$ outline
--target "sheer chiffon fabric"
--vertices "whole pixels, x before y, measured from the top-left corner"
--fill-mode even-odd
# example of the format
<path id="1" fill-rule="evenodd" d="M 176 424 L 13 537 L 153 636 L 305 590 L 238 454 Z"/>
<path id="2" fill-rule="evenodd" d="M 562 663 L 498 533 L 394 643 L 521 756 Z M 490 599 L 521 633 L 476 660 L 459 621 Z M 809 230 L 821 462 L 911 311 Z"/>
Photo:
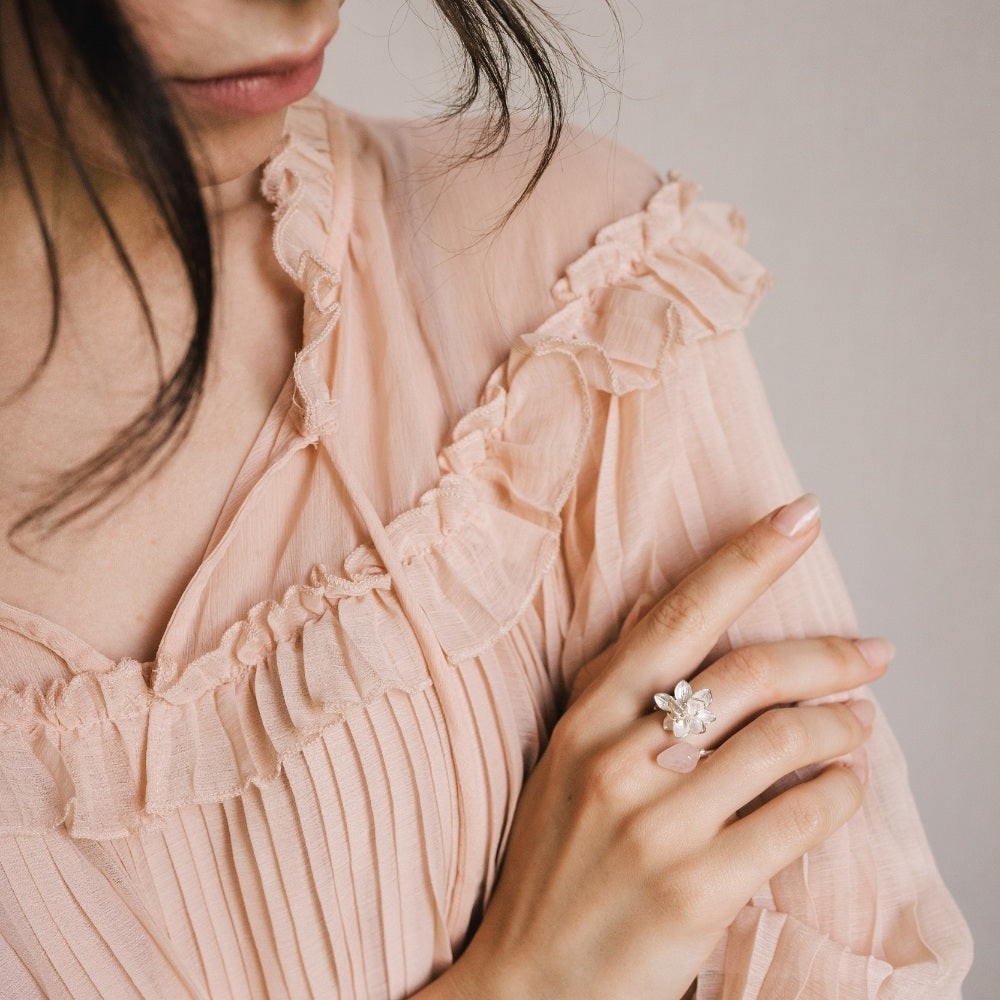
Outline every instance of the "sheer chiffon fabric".
<path id="1" fill-rule="evenodd" d="M 177 606 L 153 663 L 109 659 L 54 623 L 0 603 L 0 983 L 17 998 L 405 998 L 454 961 L 495 883 L 519 790 L 541 752 L 572 674 L 726 538 L 800 490 L 773 425 L 742 331 L 771 279 L 746 251 L 743 219 L 731 206 L 699 200 L 699 186 L 678 173 L 661 180 L 639 160 L 581 133 L 568 144 L 525 208 L 498 236 L 477 242 L 475 226 L 507 204 L 526 161 L 513 156 L 443 171 L 455 128 L 366 119 L 310 98 L 289 110 L 286 144 L 265 168 L 262 191 L 275 207 L 274 252 L 304 293 L 303 342 L 292 373 L 233 486 L 204 561 Z M 871 779 L 863 811 L 823 846 L 780 874 L 745 906 L 698 980 L 698 998 L 955 998 L 970 960 L 969 932 L 937 874 L 906 784 L 904 761 L 881 715 L 869 748 Z M 772 637 L 855 632 L 852 610 L 823 540 L 732 627 L 717 649 Z"/>

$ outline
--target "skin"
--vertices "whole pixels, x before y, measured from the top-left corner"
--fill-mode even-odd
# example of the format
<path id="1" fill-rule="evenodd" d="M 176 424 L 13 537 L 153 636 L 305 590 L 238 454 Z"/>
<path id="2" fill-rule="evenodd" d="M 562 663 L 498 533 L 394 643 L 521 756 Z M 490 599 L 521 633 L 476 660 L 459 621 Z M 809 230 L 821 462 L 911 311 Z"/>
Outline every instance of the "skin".
<path id="1" fill-rule="evenodd" d="M 500 878 L 478 931 L 460 961 L 419 996 L 424 1000 L 506 1000 L 510 998 L 674 1000 L 685 997 L 697 973 L 742 906 L 765 881 L 829 836 L 861 807 L 866 777 L 862 746 L 870 733 L 871 703 L 864 700 L 805 706 L 789 703 L 845 692 L 882 676 L 890 650 L 870 664 L 855 641 L 833 636 L 771 643 L 734 650 L 703 669 L 701 665 L 723 631 L 807 550 L 819 534 L 818 522 L 794 539 L 779 533 L 768 516 L 729 543 L 662 599 L 625 641 L 608 648 L 579 678 L 573 699 L 522 794 Z M 650 713 L 652 693 L 688 676 L 694 688 L 711 687 L 719 720 L 695 745 L 716 749 L 688 775 L 658 769 L 654 757 L 666 743 L 660 712 Z M 780 793 L 746 815 L 736 814 L 791 771 L 854 753 L 854 763 L 826 765 L 815 777 Z"/>
<path id="2" fill-rule="evenodd" d="M 857 752 L 870 732 L 864 710 L 844 703 L 797 707 L 798 701 L 842 694 L 882 675 L 889 652 L 872 666 L 848 637 L 793 640 L 733 651 L 706 667 L 703 662 L 729 624 L 806 551 L 819 534 L 818 521 L 791 539 L 766 518 L 727 545 L 663 598 L 630 634 L 580 671 L 571 702 L 520 799 L 502 873 L 479 928 L 458 962 L 419 995 L 425 1000 L 505 1000 L 509 998 L 682 998 L 733 916 L 760 885 L 844 824 L 862 803 L 865 772 L 837 763 L 747 813 L 745 807 L 790 771 Z M 257 191 L 259 169 L 281 136 L 282 113 L 237 120 L 179 106 L 202 174 L 223 263 L 208 392 L 192 434 L 150 491 L 141 489 L 116 517 L 55 541 L 45 564 L 3 547 L 3 599 L 60 623 L 107 655 L 151 659 L 169 613 L 196 567 L 235 472 L 286 375 L 297 343 L 301 295 L 279 271 L 269 250 L 271 218 Z M 8 65 L 21 120 L 34 123 L 24 133 L 64 263 L 67 303 L 64 343 L 34 390 L 0 411 L 0 437 L 15 443 L 0 455 L 0 513 L 7 524 L 31 504 L 24 470 L 37 471 L 40 454 L 57 466 L 95 446 L 135 411 L 153 386 L 136 308 L 100 239 L 98 226 L 38 114 L 38 99 L 19 56 L 7 5 L 0 4 Z M 209 78 L 309 50 L 337 30 L 339 3 L 317 0 L 125 0 L 124 10 L 162 75 Z M 177 360 L 190 332 L 182 275 L 142 196 L 106 142 L 107 128 L 80 93 L 68 94 L 71 123 L 112 216 L 119 224 L 154 308 L 168 364 Z M 21 248 L 0 273 L 0 352 L 5 360 L 4 392 L 19 384 L 45 344 L 48 280 L 32 212 L 8 161 L 0 161 L 0 202 L 10 243 Z M 695 743 L 716 750 L 689 775 L 657 768 L 654 757 L 668 742 L 650 697 L 684 677 L 713 690 L 719 721 Z M 72 414 L 58 402 L 73 397 Z"/>
<path id="3" fill-rule="evenodd" d="M 38 503 L 53 473 L 92 453 L 140 412 L 156 388 L 155 359 L 141 313 L 105 234 L 57 143 L 25 56 L 9 2 L 0 3 L 4 45 L 1 54 L 18 124 L 59 253 L 64 306 L 56 352 L 31 390 L 0 407 L 0 497 L 1 599 L 62 625 L 111 659 L 152 660 L 173 608 L 202 558 L 219 512 L 252 441 L 284 384 L 301 337 L 301 293 L 279 267 L 271 249 L 271 208 L 259 193 L 259 169 L 281 138 L 283 113 L 231 119 L 177 104 L 201 174 L 219 260 L 216 310 L 205 392 L 190 435 L 155 479 L 136 488 L 109 517 L 91 519 L 19 550 L 6 540 L 6 528 Z M 128 0 L 125 11 L 163 78 L 178 76 L 209 78 L 309 51 L 337 29 L 340 5 L 332 0 L 157 0 Z M 190 337 L 193 309 L 179 260 L 154 212 L 116 154 L 106 126 L 84 94 L 67 82 L 56 32 L 44 32 L 45 52 L 73 133 L 106 208 L 116 225 L 150 302 L 167 371 L 178 365 Z M 17 248 L 0 269 L 0 399 L 21 387 L 46 348 L 51 292 L 37 223 L 7 143 L 0 155 L 0 202 L 8 245 Z"/>
<path id="4" fill-rule="evenodd" d="M 157 70 L 166 78 L 209 78 L 309 52 L 330 41 L 339 26 L 339 0 L 298 0 L 289 3 L 272 0 L 184 0 L 172 3 L 124 0 L 122 7 Z M 241 119 L 184 106 L 192 148 L 204 151 L 203 171 L 207 166 L 218 182 L 252 199 L 255 195 L 257 171 L 281 138 L 285 111 Z M 237 196 L 227 191 L 227 200 Z M 183 97 L 174 96 L 182 106 Z"/>
<path id="5" fill-rule="evenodd" d="M 182 0 L 172 1 L 120 0 L 120 7 L 159 75 L 164 81 L 203 177 L 209 204 L 214 204 L 220 194 L 223 208 L 236 207 L 240 200 L 255 200 L 256 172 L 281 139 L 284 111 L 250 117 L 228 116 L 185 102 L 184 94 L 169 85 L 174 78 L 207 79 L 307 53 L 330 41 L 338 29 L 341 0 L 298 0 L 289 3 L 272 0 Z M 88 164 L 117 174 L 122 181 L 129 182 L 127 169 L 109 141 L 109 132 L 98 111 L 64 73 L 65 60 L 57 41 L 50 41 L 44 55 L 69 118 L 71 131 Z M 0 6 L 5 45 L 2 55 L 16 86 L 12 88 L 20 127 L 54 147 L 55 135 L 28 64 L 28 58 L 10 7 Z"/>

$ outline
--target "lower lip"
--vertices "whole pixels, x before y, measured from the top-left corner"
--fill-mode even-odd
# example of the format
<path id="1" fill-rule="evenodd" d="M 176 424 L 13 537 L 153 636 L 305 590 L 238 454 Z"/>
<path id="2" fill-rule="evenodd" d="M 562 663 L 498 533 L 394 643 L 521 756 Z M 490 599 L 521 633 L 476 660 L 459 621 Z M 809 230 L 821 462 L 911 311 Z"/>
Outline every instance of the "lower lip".
<path id="1" fill-rule="evenodd" d="M 180 97 L 189 105 L 230 116 L 249 117 L 268 114 L 284 109 L 309 94 L 318 82 L 322 71 L 324 54 L 321 50 L 318 55 L 301 65 L 283 72 L 252 74 L 204 80 L 174 80 L 170 82 Z"/>

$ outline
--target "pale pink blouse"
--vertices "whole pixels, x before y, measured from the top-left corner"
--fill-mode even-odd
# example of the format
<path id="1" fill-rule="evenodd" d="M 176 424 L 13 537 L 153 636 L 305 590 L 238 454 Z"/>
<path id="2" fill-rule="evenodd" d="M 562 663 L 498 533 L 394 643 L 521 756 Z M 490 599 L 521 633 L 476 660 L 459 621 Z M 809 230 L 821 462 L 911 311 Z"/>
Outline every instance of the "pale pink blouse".
<path id="1" fill-rule="evenodd" d="M 743 218 L 729 205 L 698 201 L 699 186 L 677 173 L 663 181 L 639 159 L 581 132 L 568 142 L 529 201 L 500 234 L 479 238 L 516 194 L 536 148 L 516 142 L 497 158 L 445 171 L 457 128 L 361 118 L 310 98 L 289 110 L 285 148 L 265 167 L 262 191 L 275 206 L 274 252 L 304 292 L 303 342 L 292 372 L 233 485 L 203 562 L 178 603 L 154 662 L 113 661 L 50 621 L 4 604 L 0 616 L 0 994 L 15 998 L 405 998 L 452 962 L 494 885 L 518 794 L 550 731 L 569 677 L 727 536 L 801 491 L 778 438 L 742 332 L 770 277 L 746 251 Z M 763 887 L 739 915 L 698 980 L 699 999 L 956 998 L 971 956 L 968 930 L 936 871 L 906 784 L 905 764 L 881 715 L 870 745 L 871 777 L 864 808 L 841 832 Z M 730 630 L 725 643 L 855 630 L 850 605 L 823 540 Z"/>

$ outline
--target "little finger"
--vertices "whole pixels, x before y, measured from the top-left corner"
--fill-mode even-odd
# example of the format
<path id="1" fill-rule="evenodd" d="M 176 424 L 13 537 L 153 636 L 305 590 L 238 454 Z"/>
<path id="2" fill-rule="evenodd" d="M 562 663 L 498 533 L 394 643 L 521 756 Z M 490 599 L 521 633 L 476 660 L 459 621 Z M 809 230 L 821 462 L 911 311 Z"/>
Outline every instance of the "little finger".
<path id="1" fill-rule="evenodd" d="M 735 813 L 788 774 L 798 769 L 850 753 L 869 737 L 875 710 L 872 701 L 855 701 L 772 709 L 732 735 L 685 780 L 677 794 L 691 797 L 692 804 L 701 803 L 700 812 L 711 834 Z M 703 806 L 710 801 L 713 807 L 706 811 Z"/>
<path id="2" fill-rule="evenodd" d="M 750 897 L 760 885 L 827 839 L 856 813 L 863 801 L 864 781 L 849 765 L 838 763 L 830 765 L 814 778 L 793 786 L 748 815 L 726 826 L 714 840 L 711 850 L 731 874 L 730 883 L 740 898 L 734 901 L 738 905 Z"/>

